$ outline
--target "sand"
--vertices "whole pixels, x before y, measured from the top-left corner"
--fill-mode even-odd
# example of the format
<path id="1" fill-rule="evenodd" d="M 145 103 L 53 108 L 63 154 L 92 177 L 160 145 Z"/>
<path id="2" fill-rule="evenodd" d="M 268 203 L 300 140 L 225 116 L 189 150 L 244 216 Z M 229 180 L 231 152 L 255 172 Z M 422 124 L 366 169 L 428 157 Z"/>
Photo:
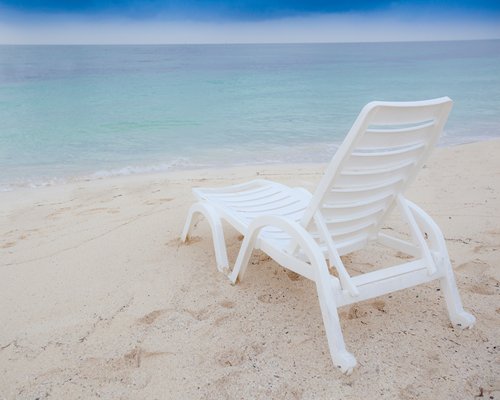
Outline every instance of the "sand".
<path id="1" fill-rule="evenodd" d="M 500 140 L 437 149 L 407 195 L 435 218 L 445 234 L 465 308 L 478 317 L 474 329 L 463 331 L 452 329 L 436 282 L 339 309 L 348 349 L 356 355 L 359 365 L 350 377 L 340 374 L 331 363 L 314 284 L 280 267 L 262 253 L 256 251 L 243 281 L 234 287 L 216 268 L 209 228 L 205 220 L 198 223 L 188 246 L 178 240 L 192 196 L 191 186 L 216 186 L 246 181 L 257 176 L 313 189 L 325 165 L 293 165 L 253 166 L 223 170 L 188 171 L 97 180 L 0 194 L 0 399 L 306 399 L 455 399 L 500 398 L 500 251 Z M 373 250 L 344 258 L 354 274 L 388 260 L 386 254 Z M 230 260 L 234 261 L 241 241 L 238 234 L 226 226 Z"/>

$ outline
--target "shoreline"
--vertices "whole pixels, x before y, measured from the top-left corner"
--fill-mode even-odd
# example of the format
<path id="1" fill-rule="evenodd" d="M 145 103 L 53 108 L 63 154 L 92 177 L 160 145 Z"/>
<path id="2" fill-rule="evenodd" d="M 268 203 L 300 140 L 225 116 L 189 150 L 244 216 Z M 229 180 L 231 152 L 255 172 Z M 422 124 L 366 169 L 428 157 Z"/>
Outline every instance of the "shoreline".
<path id="1" fill-rule="evenodd" d="M 192 186 L 220 186 L 261 178 L 314 190 L 326 164 L 261 165 L 197 171 L 189 170 L 117 177 L 0 193 L 0 385 L 0 399 L 94 398 L 266 398 L 287 399 L 316 398 L 449 399 L 500 396 L 497 332 L 500 325 L 500 271 L 498 264 L 500 249 L 500 140 L 436 148 L 406 195 L 430 214 L 444 232 L 464 307 L 475 315 L 478 323 L 469 331 L 451 329 L 438 285 L 431 283 L 339 309 L 347 349 L 355 354 L 360 364 L 350 376 L 341 375 L 331 364 L 314 284 L 288 272 L 258 251 L 254 253 L 244 281 L 233 287 L 217 270 L 208 223 L 198 222 L 189 246 L 178 241 L 189 206 L 193 203 Z M 348 271 L 365 271 L 399 258 L 376 249 L 346 257 Z M 241 241 L 238 234 L 226 228 L 230 264 L 235 261 Z M 404 230 L 395 221 L 395 230 Z"/>
<path id="2" fill-rule="evenodd" d="M 231 164 L 225 167 L 216 164 L 195 166 L 196 164 L 181 167 L 171 166 L 167 164 L 135 165 L 106 169 L 71 177 L 52 178 L 48 181 L 45 181 L 15 184 L 11 183 L 7 183 L 0 187 L 0 197 L 5 193 L 10 193 L 25 190 L 37 190 L 65 185 L 78 184 L 81 182 L 87 182 L 102 181 L 110 179 L 133 177 L 135 176 L 148 178 L 159 175 L 171 174 L 196 172 L 205 173 L 212 171 L 250 168 L 272 168 L 282 166 L 287 167 L 298 165 L 307 167 L 317 165 L 326 165 L 329 160 L 316 162 L 306 161 L 289 162 L 277 161 L 273 163 L 271 162 L 242 162 L 238 164 Z M 458 142 L 450 141 L 438 144 L 435 149 L 450 148 L 478 143 L 500 141 L 499 137 L 477 137 Z M 330 143 L 329 146 L 338 146 L 334 143 Z"/>

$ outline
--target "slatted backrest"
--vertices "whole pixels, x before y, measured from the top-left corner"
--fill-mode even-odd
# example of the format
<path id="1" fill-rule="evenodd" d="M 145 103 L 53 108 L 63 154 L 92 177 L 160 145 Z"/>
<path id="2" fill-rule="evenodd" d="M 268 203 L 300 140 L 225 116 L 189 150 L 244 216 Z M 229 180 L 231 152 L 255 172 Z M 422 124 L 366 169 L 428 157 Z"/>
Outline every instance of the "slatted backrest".
<path id="1" fill-rule="evenodd" d="M 452 101 L 447 97 L 437 99 L 414 102 L 371 102 L 364 107 L 344 141 L 334 156 L 316 190 L 309 206 L 302 219 L 302 225 L 315 230 L 311 221 L 317 211 L 326 223 L 330 234 L 341 255 L 363 247 L 368 240 L 376 237 L 381 224 L 394 205 L 396 196 L 404 191 L 414 179 L 439 137 L 452 107 Z"/>

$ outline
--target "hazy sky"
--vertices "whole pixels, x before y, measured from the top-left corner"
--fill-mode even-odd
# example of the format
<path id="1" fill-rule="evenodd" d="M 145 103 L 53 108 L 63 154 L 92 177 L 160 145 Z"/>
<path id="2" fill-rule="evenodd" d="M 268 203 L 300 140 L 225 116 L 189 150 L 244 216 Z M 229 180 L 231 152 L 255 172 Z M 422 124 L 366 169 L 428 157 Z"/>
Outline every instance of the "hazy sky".
<path id="1" fill-rule="evenodd" d="M 236 0 L 111 0 L 103 1 L 81 0 L 67 1 L 45 0 L 0 0 L 0 43 L 6 44 L 45 43 L 97 43 L 249 43 L 386 41 L 500 38 L 500 0 L 478 0 L 360 1 Z"/>

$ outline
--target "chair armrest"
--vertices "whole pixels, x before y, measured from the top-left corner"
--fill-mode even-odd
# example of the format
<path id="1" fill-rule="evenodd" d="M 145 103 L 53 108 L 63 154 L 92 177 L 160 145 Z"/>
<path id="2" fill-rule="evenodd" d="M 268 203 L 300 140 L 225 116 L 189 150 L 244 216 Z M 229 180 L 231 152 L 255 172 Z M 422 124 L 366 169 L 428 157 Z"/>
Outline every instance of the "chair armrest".
<path id="1" fill-rule="evenodd" d="M 229 278 L 234 284 L 240 274 L 243 274 L 248 263 L 252 251 L 255 247 L 256 241 L 261 230 L 266 227 L 272 227 L 280 229 L 287 233 L 305 253 L 314 269 L 314 279 L 317 285 L 321 285 L 326 292 L 331 291 L 331 277 L 323 254 L 319 246 L 307 231 L 298 223 L 292 220 L 279 216 L 266 215 L 255 218 L 250 225 L 247 233 L 244 239 L 233 270 Z M 265 241 L 265 238 L 260 239 Z"/>
<path id="2" fill-rule="evenodd" d="M 430 250 L 435 254 L 437 253 L 449 258 L 444 236 L 441 230 L 435 221 L 421 208 L 414 203 L 407 199 L 405 200 L 415 219 L 420 229 L 428 241 Z M 437 262 L 442 260 L 436 260 Z"/>

